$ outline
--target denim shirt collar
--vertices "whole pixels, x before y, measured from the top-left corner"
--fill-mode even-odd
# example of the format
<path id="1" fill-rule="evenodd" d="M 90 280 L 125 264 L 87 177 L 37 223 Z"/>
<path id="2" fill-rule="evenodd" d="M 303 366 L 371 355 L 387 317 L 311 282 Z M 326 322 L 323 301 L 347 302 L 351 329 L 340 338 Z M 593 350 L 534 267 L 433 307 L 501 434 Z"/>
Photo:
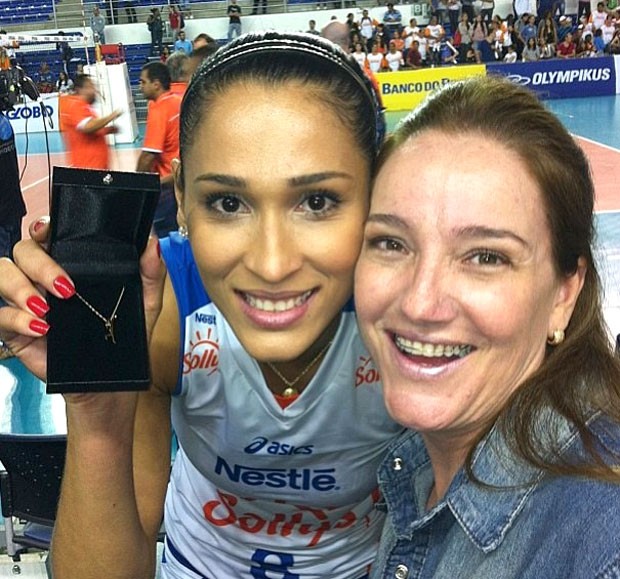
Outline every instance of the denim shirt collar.
<path id="1" fill-rule="evenodd" d="M 543 481 L 544 472 L 517 457 L 507 445 L 496 425 L 476 448 L 473 461 L 473 471 L 480 481 L 489 486 L 473 483 L 462 468 L 456 475 L 443 499 L 429 511 L 425 511 L 425 503 L 432 480 L 430 460 L 421 436 L 411 430 L 402 435 L 391 448 L 379 471 L 379 478 L 389 510 L 394 532 L 400 537 L 410 539 L 415 531 L 422 528 L 449 509 L 465 534 L 477 548 L 486 553 L 493 551 L 501 544 L 506 534 L 536 488 Z M 557 451 L 561 454 L 575 441 L 576 433 L 566 420 L 554 413 L 549 413 L 543 418 L 547 427 L 553 425 L 553 437 Z"/>

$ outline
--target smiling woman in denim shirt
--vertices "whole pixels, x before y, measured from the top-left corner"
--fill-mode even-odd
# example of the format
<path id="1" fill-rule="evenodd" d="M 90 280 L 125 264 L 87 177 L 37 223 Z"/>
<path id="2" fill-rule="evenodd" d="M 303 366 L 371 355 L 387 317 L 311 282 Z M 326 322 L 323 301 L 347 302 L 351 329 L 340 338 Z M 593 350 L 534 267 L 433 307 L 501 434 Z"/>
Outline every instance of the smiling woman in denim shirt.
<path id="1" fill-rule="evenodd" d="M 592 252 L 594 191 L 587 160 L 566 130 L 527 90 L 502 79 L 484 78 L 451 84 L 406 119 L 384 147 L 379 162 L 361 256 L 356 271 L 356 303 L 363 334 L 381 374 L 388 412 L 409 430 L 391 448 L 379 474 L 389 513 L 371 578 L 575 579 L 620 577 L 620 365 L 613 352 L 602 317 L 598 278 Z M 456 136 L 453 129 L 457 117 L 462 124 Z"/>

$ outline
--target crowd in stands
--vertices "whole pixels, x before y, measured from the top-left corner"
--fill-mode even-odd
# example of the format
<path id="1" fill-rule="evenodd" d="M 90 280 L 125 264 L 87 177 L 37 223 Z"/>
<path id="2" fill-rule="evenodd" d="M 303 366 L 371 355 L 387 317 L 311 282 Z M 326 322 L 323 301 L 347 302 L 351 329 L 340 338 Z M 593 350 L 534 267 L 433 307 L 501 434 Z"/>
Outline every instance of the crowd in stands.
<path id="1" fill-rule="evenodd" d="M 371 17 L 365 8 L 358 19 L 350 12 L 346 20 L 350 32 L 349 50 L 361 66 L 374 72 L 381 72 L 464 63 L 474 63 L 532 61 L 555 58 L 591 57 L 606 54 L 620 54 L 620 13 L 615 0 L 599 2 L 594 12 L 584 10 L 578 15 L 559 14 L 561 4 L 553 3 L 546 12 L 539 14 L 521 13 L 517 16 L 510 14 L 504 19 L 480 2 L 475 3 L 470 0 L 431 1 L 431 18 L 426 26 L 419 26 L 414 17 L 404 26 L 401 13 L 392 3 L 388 3 L 381 22 Z M 314 21 L 310 21 L 310 33 L 315 32 Z"/>
<path id="2" fill-rule="evenodd" d="M 523 10 L 528 6 L 517 1 L 513 4 L 516 15 L 510 14 L 504 19 L 479 0 L 431 0 L 430 18 L 426 26 L 419 26 L 414 17 L 405 25 L 400 11 L 392 2 L 388 2 L 381 20 L 371 17 L 367 8 L 347 15 L 345 23 L 349 30 L 349 51 L 362 67 L 374 73 L 467 63 L 512 62 L 529 62 L 553 58 L 566 59 L 620 53 L 620 11 L 615 0 L 599 1 L 594 11 L 580 1 L 578 15 L 561 14 L 562 4 L 558 2 L 548 5 L 541 1 L 537 15 Z M 195 48 L 184 32 L 185 20 L 192 15 L 180 4 L 168 4 L 165 18 L 158 7 L 152 8 L 146 23 L 151 33 L 150 57 L 166 62 L 170 55 L 179 52 L 191 55 Z M 57 76 L 43 60 L 37 72 L 30 71 L 41 92 L 71 92 L 74 78 L 81 70 L 70 70 L 71 50 L 67 42 L 56 45 L 62 61 L 62 71 Z M 89 18 L 94 40 L 105 44 L 105 27 L 110 15 L 94 4 Z M 229 0 L 227 11 L 229 20 L 228 41 L 241 33 L 242 10 L 236 0 Z M 310 19 L 307 33 L 320 34 L 315 21 Z M 134 8 L 130 1 L 121 5 L 130 11 Z M 14 47 L 5 47 L 6 51 L 14 58 Z M 167 28 L 169 42 L 164 42 L 164 32 Z M 132 23 L 132 12 L 127 12 L 128 21 Z M 208 36 L 214 48 L 217 43 Z"/>

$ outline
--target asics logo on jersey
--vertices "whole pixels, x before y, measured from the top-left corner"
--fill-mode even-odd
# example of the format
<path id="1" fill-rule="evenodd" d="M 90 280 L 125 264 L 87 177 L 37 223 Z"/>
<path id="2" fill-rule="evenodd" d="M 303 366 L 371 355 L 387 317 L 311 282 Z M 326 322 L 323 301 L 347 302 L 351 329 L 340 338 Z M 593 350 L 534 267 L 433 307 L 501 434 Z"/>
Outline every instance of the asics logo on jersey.
<path id="1" fill-rule="evenodd" d="M 211 340 L 212 330 L 213 329 L 209 328 L 207 335 L 204 339 L 199 331 L 196 332 L 195 338 L 189 342 L 190 350 L 183 355 L 183 374 L 186 375 L 194 371 L 199 370 L 207 371 L 207 374 L 211 374 L 217 370 L 219 358 L 219 344 L 215 341 Z"/>
<path id="2" fill-rule="evenodd" d="M 264 449 L 267 454 L 276 455 L 307 455 L 312 454 L 314 446 L 312 445 L 308 445 L 296 447 L 296 446 L 275 441 L 270 441 L 265 437 L 255 437 L 249 445 L 244 448 L 244 452 L 251 454 L 256 454 Z"/>
<path id="3" fill-rule="evenodd" d="M 215 468 L 216 474 L 227 477 L 230 481 L 254 487 L 287 488 L 294 490 L 312 490 L 322 492 L 337 490 L 334 468 L 324 469 L 293 468 L 289 469 L 279 468 L 258 468 L 236 464 L 230 466 L 224 458 L 218 456 Z"/>
<path id="4" fill-rule="evenodd" d="M 264 517 L 265 513 L 258 514 L 247 510 L 251 505 L 235 496 L 218 490 L 217 497 L 203 505 L 203 513 L 207 521 L 218 527 L 233 525 L 245 532 L 254 534 L 259 533 L 265 533 L 275 536 L 288 537 L 292 535 L 305 535 L 309 537 L 308 547 L 314 547 L 319 543 L 323 535 L 328 531 L 345 529 L 355 524 L 359 519 L 353 511 L 347 511 L 336 519 L 330 520 L 330 510 L 299 505 L 293 505 L 282 502 L 282 512 L 268 514 L 269 518 Z"/>
<path id="5" fill-rule="evenodd" d="M 356 370 L 355 379 L 355 386 L 357 387 L 363 384 L 372 384 L 380 381 L 380 376 L 378 370 L 374 366 L 370 357 L 360 356 L 360 364 Z"/>

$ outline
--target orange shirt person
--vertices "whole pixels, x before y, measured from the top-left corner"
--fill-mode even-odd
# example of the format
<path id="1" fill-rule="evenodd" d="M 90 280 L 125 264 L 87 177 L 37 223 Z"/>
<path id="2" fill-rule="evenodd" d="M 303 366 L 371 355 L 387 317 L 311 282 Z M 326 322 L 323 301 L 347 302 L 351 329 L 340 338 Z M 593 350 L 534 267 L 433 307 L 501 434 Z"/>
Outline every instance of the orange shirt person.
<path id="1" fill-rule="evenodd" d="M 62 110 L 62 124 L 64 128 L 63 133 L 71 167 L 97 169 L 109 169 L 109 148 L 105 136 L 117 131 L 116 127 L 108 125 L 123 114 L 120 110 L 114 111 L 108 115 L 98 118 L 92 107 L 97 95 L 97 90 L 92 80 L 86 75 L 78 75 L 74 82 L 75 95 L 63 97 L 66 101 Z"/>
<path id="2" fill-rule="evenodd" d="M 161 194 L 153 225 L 158 235 L 163 236 L 177 228 L 176 219 L 176 204 L 173 187 L 172 160 L 179 157 L 179 127 L 180 109 L 182 98 L 170 90 L 171 80 L 169 71 L 166 65 L 160 62 L 149 62 L 141 69 L 140 86 L 143 95 L 149 102 L 145 134 L 142 150 L 138 159 L 136 170 L 140 172 L 154 172 L 160 174 Z"/>

